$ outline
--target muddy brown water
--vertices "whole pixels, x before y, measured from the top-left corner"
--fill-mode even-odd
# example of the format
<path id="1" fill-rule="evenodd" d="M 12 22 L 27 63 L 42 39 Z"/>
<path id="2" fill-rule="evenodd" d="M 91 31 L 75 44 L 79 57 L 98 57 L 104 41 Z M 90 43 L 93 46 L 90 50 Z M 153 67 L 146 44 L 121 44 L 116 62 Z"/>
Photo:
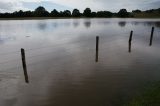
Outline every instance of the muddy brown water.
<path id="1" fill-rule="evenodd" d="M 0 21 L 0 106 L 118 106 L 126 103 L 141 92 L 146 85 L 160 80 L 160 19 L 122 19 L 114 18 L 112 19 L 66 19 L 32 20 L 4 20 Z M 20 49 L 22 48 L 26 49 L 26 59 L 30 84 L 25 83 L 21 59 Z M 96 43 L 96 36 L 99 36 L 99 61 L 95 63 Z M 128 53 L 128 43 L 130 32 L 133 29 L 132 49 L 131 53 Z M 152 25 L 155 29 L 153 40 L 153 45 L 149 47 L 149 41 Z"/>

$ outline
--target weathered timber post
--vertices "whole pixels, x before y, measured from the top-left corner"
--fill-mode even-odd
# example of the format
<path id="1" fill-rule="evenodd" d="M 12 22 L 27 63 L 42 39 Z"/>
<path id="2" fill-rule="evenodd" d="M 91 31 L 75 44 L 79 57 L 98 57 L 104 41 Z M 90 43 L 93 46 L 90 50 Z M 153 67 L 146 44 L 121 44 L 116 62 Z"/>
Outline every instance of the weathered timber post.
<path id="1" fill-rule="evenodd" d="M 29 81 L 27 71 L 26 61 L 25 56 L 25 50 L 22 48 L 21 50 L 22 62 L 24 72 L 25 82 L 28 83 L 29 83 Z"/>
<path id="2" fill-rule="evenodd" d="M 154 31 L 154 27 L 152 27 L 150 39 L 150 44 L 148 45 L 152 46 L 152 43 Z"/>
<path id="3" fill-rule="evenodd" d="M 98 62 L 98 57 L 99 45 L 99 36 L 96 36 L 96 57 L 95 61 Z"/>
<path id="4" fill-rule="evenodd" d="M 131 50 L 131 45 L 133 33 L 133 31 L 130 32 L 129 43 L 129 49 L 128 51 L 130 54 Z"/>

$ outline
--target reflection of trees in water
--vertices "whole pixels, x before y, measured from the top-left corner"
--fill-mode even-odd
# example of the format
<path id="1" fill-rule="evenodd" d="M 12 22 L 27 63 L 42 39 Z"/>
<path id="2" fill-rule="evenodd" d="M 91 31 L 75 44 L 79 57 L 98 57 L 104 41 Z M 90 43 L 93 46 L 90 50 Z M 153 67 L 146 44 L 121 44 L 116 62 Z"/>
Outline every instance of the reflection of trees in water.
<path id="1" fill-rule="evenodd" d="M 84 22 L 85 27 L 87 28 L 91 27 L 91 22 L 92 21 L 88 20 Z"/>
<path id="2" fill-rule="evenodd" d="M 64 26 L 65 26 L 69 27 L 71 23 L 70 22 L 66 22 L 61 24 Z"/>
<path id="3" fill-rule="evenodd" d="M 139 25 L 140 24 L 146 26 L 155 26 L 159 28 L 160 28 L 160 21 L 154 21 L 156 22 L 150 21 L 148 21 L 140 22 L 135 21 L 131 23 L 134 25 Z"/>
<path id="4" fill-rule="evenodd" d="M 125 27 L 126 26 L 126 22 L 124 21 L 122 21 L 117 24 L 121 27 Z"/>
<path id="5" fill-rule="evenodd" d="M 79 25 L 79 23 L 80 22 L 77 21 L 73 22 L 73 26 L 76 27 L 80 26 Z"/>
<path id="6" fill-rule="evenodd" d="M 156 22 L 155 25 L 155 26 L 160 28 L 160 22 Z"/>
<path id="7" fill-rule="evenodd" d="M 103 22 L 98 22 L 98 24 L 106 25 L 112 23 L 108 21 L 101 21 Z"/>
<path id="8" fill-rule="evenodd" d="M 50 25 L 54 28 L 59 28 L 64 26 L 65 28 L 66 26 L 69 27 L 70 26 L 70 22 L 64 22 L 60 23 L 56 22 L 55 22 L 51 23 L 52 24 Z M 41 22 L 39 23 L 38 24 L 38 28 L 41 30 L 45 30 L 49 27 L 51 27 L 49 26 L 50 24 L 50 23 L 42 22 Z"/>
<path id="9" fill-rule="evenodd" d="M 1 35 L 0 36 L 0 44 L 3 44 L 3 41 Z"/>
<path id="10" fill-rule="evenodd" d="M 45 23 L 38 23 L 38 28 L 41 30 L 45 30 L 47 26 L 47 24 Z"/>
<path id="11" fill-rule="evenodd" d="M 4 44 L 4 42 L 0 37 L 0 44 Z"/>
<path id="12" fill-rule="evenodd" d="M 59 27 L 58 26 L 58 24 L 56 23 L 52 23 L 52 26 L 55 28 Z"/>
<path id="13" fill-rule="evenodd" d="M 55 22 L 53 24 L 52 22 L 52 27 L 57 28 L 59 28 L 65 26 L 69 27 L 70 26 L 70 22 L 59 23 Z"/>
<path id="14" fill-rule="evenodd" d="M 3 44 L 10 41 L 15 41 L 16 39 L 16 37 L 15 36 L 11 37 L 11 36 L 2 37 L 2 35 L 0 35 L 0 44 Z"/>

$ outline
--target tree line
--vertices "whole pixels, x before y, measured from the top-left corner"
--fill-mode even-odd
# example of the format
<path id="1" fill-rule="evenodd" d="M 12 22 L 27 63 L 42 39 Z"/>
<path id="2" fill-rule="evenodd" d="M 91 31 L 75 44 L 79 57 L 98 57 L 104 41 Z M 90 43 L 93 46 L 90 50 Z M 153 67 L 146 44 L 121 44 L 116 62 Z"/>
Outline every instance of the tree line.
<path id="1" fill-rule="evenodd" d="M 158 9 L 153 9 L 144 11 L 138 10 L 134 10 L 131 12 L 129 12 L 125 9 L 120 9 L 118 13 L 113 13 L 109 11 L 101 11 L 95 12 L 91 11 L 91 9 L 90 8 L 86 8 L 83 12 L 82 14 L 78 9 L 73 9 L 72 13 L 70 10 L 58 11 L 55 9 L 54 9 L 50 12 L 47 11 L 44 7 L 40 6 L 38 7 L 33 11 L 21 11 L 23 10 L 12 12 L 14 13 L 0 13 L 0 18 L 15 18 L 32 17 L 100 17 L 104 18 L 117 17 L 134 17 L 134 13 L 138 13 L 145 12 L 149 13 L 151 12 L 158 11 L 160 14 L 160 8 Z"/>

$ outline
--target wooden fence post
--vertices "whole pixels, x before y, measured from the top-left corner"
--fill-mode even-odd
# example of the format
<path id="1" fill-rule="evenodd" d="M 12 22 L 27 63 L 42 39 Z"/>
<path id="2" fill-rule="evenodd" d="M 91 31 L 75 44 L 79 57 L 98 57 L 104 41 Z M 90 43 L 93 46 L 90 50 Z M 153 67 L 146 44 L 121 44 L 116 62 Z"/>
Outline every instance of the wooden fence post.
<path id="1" fill-rule="evenodd" d="M 152 27 L 150 39 L 150 44 L 148 45 L 152 46 L 152 43 L 154 31 L 154 27 Z"/>
<path id="2" fill-rule="evenodd" d="M 99 45 L 99 36 L 96 36 L 96 62 L 98 62 L 98 57 Z"/>
<path id="3" fill-rule="evenodd" d="M 26 61 L 25 56 L 25 51 L 22 47 L 21 50 L 22 62 L 24 72 L 25 82 L 28 83 L 29 83 L 27 71 Z"/>
<path id="4" fill-rule="evenodd" d="M 131 50 L 131 45 L 133 33 L 133 31 L 130 32 L 129 43 L 129 49 L 128 51 L 130 54 Z"/>

